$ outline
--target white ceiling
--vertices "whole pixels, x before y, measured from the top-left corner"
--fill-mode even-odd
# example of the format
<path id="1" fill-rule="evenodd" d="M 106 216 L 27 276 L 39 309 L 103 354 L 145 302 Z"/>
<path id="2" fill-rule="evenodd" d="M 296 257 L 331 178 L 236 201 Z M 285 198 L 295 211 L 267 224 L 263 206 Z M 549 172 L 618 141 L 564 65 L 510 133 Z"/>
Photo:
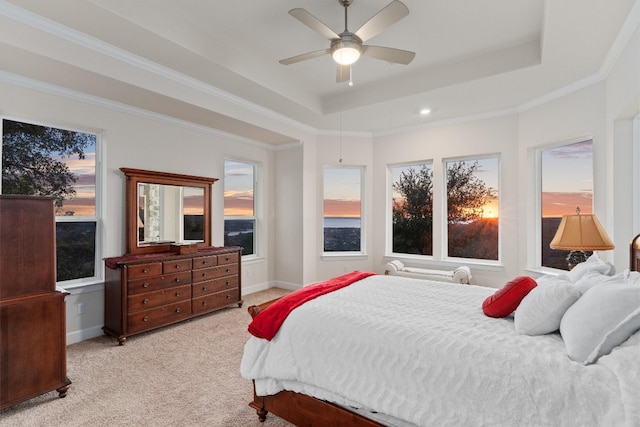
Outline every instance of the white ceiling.
<path id="1" fill-rule="evenodd" d="M 343 10 L 337 0 L 273 0 L 267 1 L 171 0 L 0 0 L 0 70 L 25 76 L 273 144 L 287 143 L 291 138 L 260 122 L 275 118 L 321 132 L 336 130 L 381 133 L 462 117 L 513 110 L 600 74 L 631 10 L 638 11 L 637 0 L 403 0 L 411 14 L 366 43 L 417 52 L 413 62 L 405 66 L 363 57 L 353 67 L 354 87 L 335 82 L 336 66 L 329 55 L 284 67 L 278 60 L 310 51 L 328 48 L 330 42 L 288 14 L 289 9 L 302 7 L 339 33 L 344 29 Z M 391 0 L 354 0 L 349 9 L 349 30 L 354 31 Z M 434 110 L 427 118 L 417 114 L 425 106 Z"/>

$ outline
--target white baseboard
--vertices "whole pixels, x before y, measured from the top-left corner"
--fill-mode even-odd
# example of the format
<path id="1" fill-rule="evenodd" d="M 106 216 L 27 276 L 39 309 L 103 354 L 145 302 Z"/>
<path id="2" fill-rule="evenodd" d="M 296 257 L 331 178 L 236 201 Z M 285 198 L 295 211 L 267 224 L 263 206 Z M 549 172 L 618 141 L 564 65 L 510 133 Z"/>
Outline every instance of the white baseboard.
<path id="1" fill-rule="evenodd" d="M 66 344 L 69 345 L 100 336 L 104 333 L 101 326 L 96 326 L 78 331 L 74 331 L 66 334 Z"/>
<path id="2" fill-rule="evenodd" d="M 245 287 L 243 285 L 242 292 L 242 296 L 265 290 L 272 288 L 279 288 L 293 291 L 302 288 L 302 285 L 287 282 L 275 281 L 272 281 L 254 285 Z"/>

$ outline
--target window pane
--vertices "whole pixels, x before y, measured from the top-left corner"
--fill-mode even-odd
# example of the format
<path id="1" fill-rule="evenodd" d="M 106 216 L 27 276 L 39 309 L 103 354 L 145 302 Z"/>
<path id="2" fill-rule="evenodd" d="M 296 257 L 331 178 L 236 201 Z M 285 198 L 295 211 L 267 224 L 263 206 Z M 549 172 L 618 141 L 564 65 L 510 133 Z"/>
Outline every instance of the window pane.
<path id="1" fill-rule="evenodd" d="M 324 167 L 323 233 L 324 231 L 323 247 L 325 252 L 361 252 L 361 189 L 362 169 L 358 167 Z"/>
<path id="2" fill-rule="evenodd" d="M 250 255 L 254 253 L 254 240 L 255 220 L 251 219 L 246 220 L 242 219 L 238 219 L 232 220 L 228 219 L 224 221 L 224 246 L 239 246 L 243 247 L 242 255 Z"/>
<path id="3" fill-rule="evenodd" d="M 96 135 L 13 121 L 4 119 L 3 125 L 2 170 L 2 193 L 7 194 L 40 195 L 53 196 L 56 200 L 56 214 L 67 216 L 96 216 L 95 171 L 95 159 Z"/>
<path id="4" fill-rule="evenodd" d="M 56 244 L 57 278 L 58 282 L 88 277 L 93 277 L 95 274 L 95 254 L 94 250 L 96 242 L 96 223 L 92 221 L 84 222 L 60 222 L 56 223 Z"/>
<path id="5" fill-rule="evenodd" d="M 576 207 L 580 207 L 581 213 L 589 214 L 593 212 L 593 146 L 592 139 L 553 148 L 541 150 L 541 265 L 547 267 L 568 270 L 568 264 L 566 260 L 569 251 L 557 250 L 550 249 L 549 244 L 555 235 L 563 215 L 576 213 Z"/>
<path id="6" fill-rule="evenodd" d="M 57 281 L 96 277 L 96 264 L 96 154 L 97 136 L 92 134 L 43 126 L 3 119 L 2 154 L 2 193 L 7 194 L 40 195 L 54 197 L 57 221 L 56 227 Z M 93 217 L 89 222 L 85 217 Z"/>
<path id="7" fill-rule="evenodd" d="M 225 160 L 224 191 L 224 216 L 254 216 L 254 165 L 250 163 L 246 163 L 229 160 Z"/>
<path id="8" fill-rule="evenodd" d="M 488 260 L 498 260 L 499 248 L 498 223 L 499 213 L 498 209 L 499 161 L 497 157 L 479 159 L 450 161 L 446 161 L 447 185 L 447 219 L 448 257 L 468 258 Z"/>
<path id="9" fill-rule="evenodd" d="M 224 189 L 224 246 L 239 246 L 243 247 L 242 255 L 255 255 L 256 229 L 255 206 L 254 202 L 255 190 L 254 186 L 255 180 L 255 164 L 230 160 L 225 160 Z"/>
<path id="10" fill-rule="evenodd" d="M 392 186 L 392 252 L 409 254 L 432 255 L 433 201 L 433 170 L 431 162 L 408 165 L 389 166 Z"/>

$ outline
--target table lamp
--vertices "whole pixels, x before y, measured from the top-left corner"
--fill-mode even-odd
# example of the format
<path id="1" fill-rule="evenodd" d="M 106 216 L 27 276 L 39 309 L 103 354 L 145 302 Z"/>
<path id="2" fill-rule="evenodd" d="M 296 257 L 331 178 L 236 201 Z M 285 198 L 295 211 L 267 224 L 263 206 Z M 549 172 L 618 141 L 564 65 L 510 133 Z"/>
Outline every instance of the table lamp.
<path id="1" fill-rule="evenodd" d="M 553 239 L 550 244 L 550 248 L 554 249 L 571 251 L 566 259 L 570 270 L 579 263 L 586 261 L 588 257 L 584 251 L 605 250 L 609 250 L 614 249 L 615 245 L 605 231 L 595 214 L 580 214 L 580 208 L 577 206 L 575 215 L 564 215 Z"/>

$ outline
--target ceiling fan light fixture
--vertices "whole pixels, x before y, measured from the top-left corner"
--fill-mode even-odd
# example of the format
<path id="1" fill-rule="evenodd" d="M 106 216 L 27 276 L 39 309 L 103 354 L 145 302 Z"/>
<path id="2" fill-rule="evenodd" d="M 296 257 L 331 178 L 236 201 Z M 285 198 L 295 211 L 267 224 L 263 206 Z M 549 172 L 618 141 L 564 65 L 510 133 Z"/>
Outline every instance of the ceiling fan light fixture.
<path id="1" fill-rule="evenodd" d="M 356 42 L 348 40 L 340 40 L 333 44 L 331 51 L 333 59 L 340 65 L 350 65 L 356 62 L 360 58 L 362 49 L 361 50 L 361 45 Z"/>

